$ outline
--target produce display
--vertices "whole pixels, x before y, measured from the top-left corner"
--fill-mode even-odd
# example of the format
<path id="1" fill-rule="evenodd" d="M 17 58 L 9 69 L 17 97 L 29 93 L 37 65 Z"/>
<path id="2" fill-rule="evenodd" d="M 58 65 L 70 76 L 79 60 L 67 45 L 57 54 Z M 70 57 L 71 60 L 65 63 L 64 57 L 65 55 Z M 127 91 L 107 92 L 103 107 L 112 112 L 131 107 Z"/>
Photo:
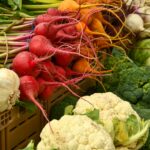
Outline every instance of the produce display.
<path id="1" fill-rule="evenodd" d="M 96 150 L 100 149 L 105 150 L 150 150 L 150 137 L 149 133 L 150 121 L 150 41 L 150 0 L 139 0 L 29 0 L 25 1 L 9 0 L 8 1 L 0 0 L 0 98 L 0 113 L 12 109 L 15 104 L 20 106 L 23 105 L 27 108 L 30 103 L 38 108 L 47 122 L 40 135 L 41 141 L 35 146 L 32 140 L 24 150 L 92 150 Z M 51 115 L 43 106 L 43 102 L 49 102 L 54 93 L 61 88 L 65 88 L 71 95 L 61 102 L 51 108 Z M 79 82 L 88 78 L 92 79 L 96 84 L 93 90 L 85 91 L 85 96 L 81 95 L 77 91 L 85 90 L 79 86 Z"/>

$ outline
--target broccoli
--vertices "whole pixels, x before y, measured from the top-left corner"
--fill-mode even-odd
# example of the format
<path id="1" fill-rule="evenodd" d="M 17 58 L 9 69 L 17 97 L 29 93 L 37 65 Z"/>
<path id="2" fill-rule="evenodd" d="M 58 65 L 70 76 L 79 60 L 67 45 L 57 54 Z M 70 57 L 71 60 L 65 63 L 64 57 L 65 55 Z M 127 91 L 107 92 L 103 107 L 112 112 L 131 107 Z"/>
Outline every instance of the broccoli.
<path id="1" fill-rule="evenodd" d="M 106 63 L 108 68 L 113 70 L 112 75 L 110 76 L 104 77 L 103 82 L 104 85 L 107 91 L 109 91 L 113 92 L 125 100 L 126 100 L 132 103 L 132 104 L 136 104 L 148 107 L 150 106 L 150 67 L 148 66 L 138 66 L 125 54 L 124 54 L 116 49 L 114 49 L 112 54 L 113 56 L 108 58 L 105 63 Z"/>

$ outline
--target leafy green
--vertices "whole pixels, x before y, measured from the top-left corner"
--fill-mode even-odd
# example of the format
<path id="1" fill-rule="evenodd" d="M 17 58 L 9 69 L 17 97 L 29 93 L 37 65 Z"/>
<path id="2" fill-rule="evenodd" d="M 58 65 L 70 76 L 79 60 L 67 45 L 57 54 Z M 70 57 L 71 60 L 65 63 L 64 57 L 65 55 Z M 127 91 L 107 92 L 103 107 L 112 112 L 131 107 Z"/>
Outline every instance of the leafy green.
<path id="1" fill-rule="evenodd" d="M 132 106 L 139 115 L 139 116 L 145 120 L 150 120 L 150 108 L 148 109 L 149 108 L 144 108 L 147 106 L 136 105 L 132 105 Z M 141 150 L 149 150 L 150 148 L 150 134 L 149 135 L 145 144 L 142 148 Z M 150 133 L 150 130 L 149 132 Z"/>
<path id="2" fill-rule="evenodd" d="M 36 111 L 37 109 L 37 107 L 31 102 L 27 102 L 19 101 L 19 99 L 16 103 L 16 105 L 27 110 L 29 113 L 32 113 Z"/>
<path id="3" fill-rule="evenodd" d="M 86 112 L 84 115 L 88 116 L 90 118 L 94 121 L 98 123 L 99 123 L 99 109 L 95 109 L 92 111 Z"/>
<path id="4" fill-rule="evenodd" d="M 145 39 L 141 40 L 137 42 L 136 42 L 134 47 L 135 47 L 132 51 L 131 49 L 130 55 L 133 60 L 139 65 L 143 65 L 150 66 L 150 39 Z"/>
<path id="5" fill-rule="evenodd" d="M 35 150 L 35 148 L 33 140 L 31 140 L 27 146 L 23 149 L 19 149 L 22 150 Z"/>
<path id="6" fill-rule="evenodd" d="M 72 115 L 73 114 L 73 110 L 74 106 L 73 105 L 69 105 L 67 106 L 66 106 L 64 111 L 64 115 Z"/>
<path id="7" fill-rule="evenodd" d="M 130 115 L 128 119 L 126 121 L 126 125 L 128 132 L 129 136 L 131 136 L 137 133 L 140 129 L 140 125 L 138 120 L 136 116 L 134 115 Z"/>
<path id="8" fill-rule="evenodd" d="M 119 118 L 114 118 L 113 122 L 115 135 L 114 140 L 116 146 L 118 146 L 123 145 L 128 147 L 130 144 L 134 144 L 135 142 L 135 149 L 138 149 L 142 147 L 146 142 L 148 137 L 149 131 L 150 122 L 148 121 L 139 121 L 135 115 L 131 115 L 127 118 L 128 119 L 124 121 L 117 119 Z"/>
<path id="9" fill-rule="evenodd" d="M 76 103 L 78 99 L 79 98 L 69 95 L 67 96 L 62 100 L 58 103 L 53 106 L 50 113 L 51 115 L 50 114 L 50 119 L 58 119 L 65 114 L 70 114 L 71 116 L 72 112 L 73 108 L 74 108 Z"/>

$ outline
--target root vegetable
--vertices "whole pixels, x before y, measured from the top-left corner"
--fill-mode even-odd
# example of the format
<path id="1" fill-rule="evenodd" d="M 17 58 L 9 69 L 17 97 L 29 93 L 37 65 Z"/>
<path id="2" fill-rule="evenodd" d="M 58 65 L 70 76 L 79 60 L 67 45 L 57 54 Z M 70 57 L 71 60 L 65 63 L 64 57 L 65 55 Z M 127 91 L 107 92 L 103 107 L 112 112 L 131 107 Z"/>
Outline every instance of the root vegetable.
<path id="1" fill-rule="evenodd" d="M 46 58 L 47 57 L 43 58 L 39 58 L 35 55 L 27 51 L 23 51 L 25 52 L 19 52 L 21 53 L 17 54 L 13 60 L 12 67 L 15 72 L 20 76 L 29 75 L 31 75 L 35 77 L 39 75 L 40 71 L 40 62 L 41 62 L 46 59 L 48 59 L 48 57 Z"/>
<path id="2" fill-rule="evenodd" d="M 21 95 L 20 96 L 21 100 L 26 100 L 24 101 L 28 100 L 34 103 L 41 111 L 46 120 L 49 122 L 49 120 L 46 112 L 43 108 L 41 104 L 35 99 L 38 95 L 39 90 L 39 86 L 37 81 L 36 81 L 34 77 L 30 76 L 24 76 L 20 78 L 20 91 Z"/>

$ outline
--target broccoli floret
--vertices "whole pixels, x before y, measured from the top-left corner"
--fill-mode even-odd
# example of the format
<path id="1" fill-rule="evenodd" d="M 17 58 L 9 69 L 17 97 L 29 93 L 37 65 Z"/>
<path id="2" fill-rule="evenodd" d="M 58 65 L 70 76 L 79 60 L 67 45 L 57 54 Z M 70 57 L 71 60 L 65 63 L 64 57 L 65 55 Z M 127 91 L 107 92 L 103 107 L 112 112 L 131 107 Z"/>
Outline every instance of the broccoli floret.
<path id="1" fill-rule="evenodd" d="M 148 69 L 145 67 L 132 67 L 125 70 L 120 71 L 119 74 L 119 82 L 117 87 L 116 90 L 117 93 L 126 100 L 131 101 L 129 102 L 136 104 L 134 103 L 142 102 L 147 103 L 149 101 L 150 97 L 150 68 Z"/>
<path id="2" fill-rule="evenodd" d="M 107 91 L 109 91 L 113 92 L 125 100 L 126 100 L 134 104 L 144 105 L 148 107 L 150 106 L 150 68 L 148 65 L 147 67 L 145 66 L 140 67 L 138 66 L 125 55 L 118 55 L 117 51 L 115 48 L 115 54 L 117 53 L 117 55 L 112 55 L 114 56 L 109 58 L 108 58 L 107 62 L 106 62 L 109 67 L 109 69 L 112 69 L 113 71 L 111 76 L 104 77 L 103 82 L 104 85 Z"/>

